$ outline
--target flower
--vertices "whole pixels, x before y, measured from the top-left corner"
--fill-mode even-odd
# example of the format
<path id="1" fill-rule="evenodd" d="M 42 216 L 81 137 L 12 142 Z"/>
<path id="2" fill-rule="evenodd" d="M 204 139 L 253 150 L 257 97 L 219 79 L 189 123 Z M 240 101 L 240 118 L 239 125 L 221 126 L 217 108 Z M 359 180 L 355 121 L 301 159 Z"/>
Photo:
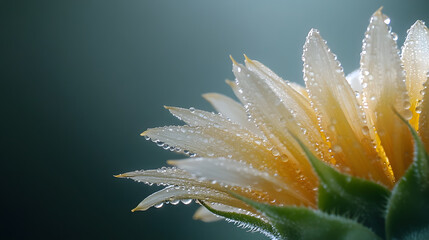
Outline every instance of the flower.
<path id="1" fill-rule="evenodd" d="M 235 213 L 258 218 L 270 223 L 269 217 L 237 195 L 256 202 L 277 206 L 299 206 L 318 210 L 319 175 L 300 144 L 304 144 L 314 155 L 343 174 L 370 181 L 392 190 L 413 161 L 413 140 L 409 129 L 396 114 L 395 110 L 416 130 L 429 150 L 429 94 L 424 95 L 429 67 L 429 32 L 422 21 L 417 21 L 410 29 L 400 54 L 396 44 L 397 37 L 389 28 L 390 19 L 379 10 L 372 16 L 363 41 L 360 69 L 346 77 L 340 64 L 316 29 L 310 31 L 305 42 L 303 55 L 305 88 L 282 79 L 261 63 L 245 56 L 245 65 L 239 64 L 232 58 L 235 81 L 227 81 L 242 104 L 221 94 L 211 93 L 203 95 L 219 113 L 214 113 L 189 108 L 166 107 L 173 115 L 185 122 L 185 126 L 169 126 L 149 129 L 141 134 L 167 150 L 188 154 L 190 159 L 167 161 L 173 167 L 124 173 L 117 176 L 142 182 L 161 185 L 165 188 L 147 197 L 133 211 L 146 210 L 152 206 L 159 207 L 164 203 L 178 204 L 180 200 L 188 204 L 193 198 L 204 205 L 195 213 L 195 218 L 205 221 L 212 221 L 218 218 L 211 213 Z"/>

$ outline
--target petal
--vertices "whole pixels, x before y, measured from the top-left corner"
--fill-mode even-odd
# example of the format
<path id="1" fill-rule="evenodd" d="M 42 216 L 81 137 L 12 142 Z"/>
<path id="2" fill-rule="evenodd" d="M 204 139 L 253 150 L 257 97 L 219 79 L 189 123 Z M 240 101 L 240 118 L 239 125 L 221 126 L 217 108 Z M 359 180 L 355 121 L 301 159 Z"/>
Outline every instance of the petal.
<path id="1" fill-rule="evenodd" d="M 249 209 L 249 207 L 239 200 L 230 196 L 226 193 L 209 188 L 204 187 L 194 186 L 189 188 L 177 186 L 170 186 L 163 189 L 152 194 L 139 203 L 137 207 L 131 211 L 144 211 L 148 209 L 153 206 L 161 206 L 166 202 L 176 203 L 176 202 L 181 200 L 185 203 L 189 203 L 191 199 L 195 199 L 213 202 L 245 209 Z"/>
<path id="2" fill-rule="evenodd" d="M 245 107 L 258 127 L 262 130 L 272 144 L 276 147 L 274 151 L 279 154 L 289 158 L 297 164 L 304 166 L 303 168 L 310 170 L 307 161 L 298 145 L 292 139 L 289 130 L 295 134 L 301 136 L 310 144 L 315 143 L 308 141 L 308 136 L 313 136 L 312 133 L 315 132 L 320 135 L 317 130 L 314 130 L 315 126 L 312 121 L 316 118 L 308 116 L 312 112 L 307 112 L 301 106 L 306 101 L 304 97 L 289 86 L 282 80 L 269 76 L 265 71 L 265 66 L 262 70 L 256 62 L 246 58 L 246 67 L 233 62 L 233 71 L 236 77 L 238 88 L 238 97 L 245 105 Z M 300 118 L 306 118 L 307 121 L 300 121 Z M 308 132 L 311 133 L 307 136 L 304 134 Z M 305 175 L 311 175 L 311 172 Z"/>
<path id="3" fill-rule="evenodd" d="M 210 102 L 213 107 L 220 113 L 224 116 L 228 118 L 232 121 L 247 129 L 251 131 L 255 134 L 259 136 L 263 136 L 263 135 L 253 122 L 249 121 L 247 114 L 244 108 L 241 104 L 226 96 L 221 94 L 215 93 L 207 93 L 202 95 L 206 100 Z"/>
<path id="4" fill-rule="evenodd" d="M 138 205 L 133 211 L 139 210 L 143 211 L 155 205 L 161 205 L 165 202 L 170 202 L 174 204 L 181 200 L 197 199 L 219 203 L 245 209 L 249 211 L 254 211 L 254 210 L 235 198 L 230 196 L 228 192 L 233 191 L 241 195 L 258 201 L 270 203 L 273 199 L 264 192 L 253 189 L 246 189 L 230 185 L 221 185 L 216 182 L 206 180 L 202 178 L 198 178 L 194 175 L 184 170 L 176 168 L 164 168 L 153 170 L 146 170 L 130 172 L 118 175 L 115 177 L 124 178 L 128 178 L 139 182 L 143 182 L 150 185 L 155 184 L 159 186 L 166 186 L 166 188 L 149 196 Z"/>
<path id="5" fill-rule="evenodd" d="M 237 89 L 234 91 L 258 127 L 262 131 L 269 141 L 274 147 L 272 150 L 273 154 L 280 157 L 281 162 L 272 162 L 278 165 L 279 175 L 287 178 L 291 177 L 295 179 L 294 182 L 302 188 L 310 198 L 316 197 L 314 189 L 317 185 L 317 178 L 298 144 L 292 138 L 291 133 L 301 138 L 322 158 L 327 150 L 324 152 L 324 143 L 317 128 L 316 119 L 313 111 L 307 99 L 296 91 L 275 75 L 271 75 L 259 67 L 255 60 L 246 59 L 246 67 L 233 61 L 233 71 L 236 77 Z"/>
<path id="6" fill-rule="evenodd" d="M 300 94 L 303 90 L 302 86 L 284 81 L 268 68 L 258 61 L 252 60 L 246 57 L 246 67 L 262 79 L 277 96 L 282 104 L 280 104 L 280 109 L 287 111 L 280 112 L 287 115 L 287 125 L 289 129 L 283 133 L 289 138 L 289 131 L 295 135 L 306 141 L 308 146 L 312 147 L 315 152 L 322 158 L 328 153 L 328 149 L 324 147 L 324 140 L 317 125 L 317 119 L 309 100 L 307 92 Z M 279 116 L 281 120 L 283 116 Z M 290 148 L 289 143 L 288 146 Z"/>
<path id="7" fill-rule="evenodd" d="M 162 190 L 157 192 L 149 196 L 140 203 L 133 211 L 144 211 L 155 205 L 162 205 L 165 201 L 174 203 L 180 200 L 196 199 L 207 200 L 228 204 L 233 204 L 233 206 L 239 206 L 244 207 L 242 203 L 224 192 L 225 190 L 232 189 L 223 187 L 218 184 L 201 180 L 195 177 L 195 176 L 184 170 L 176 168 L 164 168 L 153 170 L 149 170 L 135 171 L 122 174 L 115 176 L 122 178 L 128 178 L 139 182 L 143 182 L 150 185 L 155 183 L 159 186 L 167 186 Z M 225 198 L 225 201 L 219 201 L 219 198 Z"/>
<path id="8" fill-rule="evenodd" d="M 198 210 L 194 213 L 193 218 L 195 220 L 201 220 L 201 221 L 209 223 L 210 222 L 214 222 L 223 219 L 223 217 L 215 215 L 204 207 L 202 206 L 197 209 Z M 225 211 L 225 209 L 222 209 L 222 211 Z M 225 206 L 224 204 L 223 206 Z"/>
<path id="9" fill-rule="evenodd" d="M 428 79 L 424 85 L 424 89 L 422 90 L 423 94 L 423 98 L 421 103 L 419 106 L 419 111 L 421 111 L 419 118 L 419 134 L 425 146 L 427 152 L 428 150 L 429 152 L 429 94 L 427 88 L 429 84 L 429 77 Z"/>
<path id="10" fill-rule="evenodd" d="M 293 82 L 289 82 L 288 85 L 294 89 L 294 90 L 302 95 L 306 98 L 308 98 L 308 94 L 306 88 L 298 84 Z"/>
<path id="11" fill-rule="evenodd" d="M 208 158 L 191 158 L 193 159 L 170 161 L 167 163 L 174 165 L 187 171 L 216 182 L 222 186 L 227 185 L 237 186 L 245 189 L 254 190 L 265 193 L 273 199 L 279 204 L 296 205 L 301 205 L 302 203 L 315 207 L 313 203 L 297 192 L 292 190 L 283 182 L 276 178 L 271 176 L 268 172 L 255 169 L 251 165 L 244 162 L 236 161 L 231 159 L 219 158 L 214 159 Z"/>
<path id="12" fill-rule="evenodd" d="M 220 157 L 241 160 L 253 165 L 257 169 L 266 171 L 273 175 L 278 174 L 284 182 L 290 183 L 292 188 L 315 201 L 315 192 L 314 190 L 317 186 L 317 179 L 311 179 L 310 177 L 315 177 L 313 173 L 308 178 L 301 169 L 290 161 L 273 151 L 273 147 L 267 141 L 254 137 L 246 132 L 242 133 L 238 133 L 228 129 L 222 129 L 214 127 L 169 126 L 171 127 L 165 127 L 149 129 L 142 134 L 163 148 L 173 150 L 193 156 L 216 158 Z"/>
<path id="13" fill-rule="evenodd" d="M 407 127 L 395 114 L 392 110 L 393 107 L 404 117 L 408 119 L 412 117 L 408 95 L 405 83 L 405 75 L 401 63 L 396 44 L 396 35 L 390 32 L 388 24 L 388 17 L 382 14 L 380 8 L 372 17 L 363 42 L 363 49 L 361 55 L 361 70 L 362 78 L 364 107 L 367 108 L 367 115 L 375 127 L 380 138 L 381 143 L 392 167 L 395 178 L 399 179 L 408 167 L 412 160 L 412 152 L 413 152 L 411 136 Z"/>
<path id="14" fill-rule="evenodd" d="M 163 167 L 163 168 L 152 170 L 145 170 L 135 171 L 117 175 L 114 177 L 123 178 L 128 178 L 138 182 L 142 182 L 149 185 L 156 184 L 159 186 L 167 186 L 174 185 L 187 186 L 198 185 L 205 186 L 192 175 L 186 171 L 181 169 L 175 168 L 167 168 Z"/>
<path id="15" fill-rule="evenodd" d="M 418 21 L 408 30 L 408 34 L 402 49 L 402 60 L 406 74 L 406 83 L 410 98 L 411 107 L 410 110 L 413 111 L 413 118 L 409 121 L 415 129 L 418 130 L 418 121 L 420 109 L 416 110 L 422 97 L 421 91 L 423 90 L 423 84 L 426 82 L 427 74 L 429 70 L 429 32 L 423 21 Z"/>
<path id="16" fill-rule="evenodd" d="M 229 129 L 222 129 L 214 127 L 202 127 L 180 126 L 165 127 L 149 129 L 141 134 L 149 137 L 157 144 L 165 148 L 181 149 L 178 151 L 190 154 L 194 153 L 201 157 L 218 157 L 231 158 L 239 160 L 243 160 L 261 167 L 269 167 L 272 160 L 276 156 L 269 150 L 270 146 L 261 139 L 255 137 L 245 132 L 239 133 Z"/>
<path id="17" fill-rule="evenodd" d="M 333 158 L 330 163 L 338 166 L 341 170 L 356 176 L 372 180 L 379 181 L 391 187 L 393 183 L 387 176 L 383 168 L 384 162 L 380 160 L 373 143 L 365 117 L 360 105 L 357 100 L 354 92 L 348 83 L 344 75 L 342 68 L 337 60 L 335 55 L 331 52 L 317 30 L 312 29 L 308 35 L 304 48 L 303 58 L 304 62 L 304 79 L 315 110 L 320 120 L 320 125 L 331 145 Z"/>
<path id="18" fill-rule="evenodd" d="M 362 86 L 361 82 L 360 69 L 356 69 L 356 70 L 352 72 L 346 76 L 346 79 L 349 84 L 354 91 L 359 93 L 362 92 Z"/>
<path id="19" fill-rule="evenodd" d="M 205 202 L 205 204 L 214 209 L 218 211 L 242 214 L 254 217 L 256 217 L 266 222 L 268 222 L 268 220 L 263 216 L 258 213 L 255 214 L 254 212 L 247 211 L 243 209 L 231 207 L 226 205 L 207 202 Z M 216 221 L 220 219 L 223 219 L 225 217 L 215 215 L 204 207 L 202 205 L 195 213 L 193 217 L 193 218 L 197 220 L 201 220 L 205 222 L 211 222 Z"/>
<path id="20" fill-rule="evenodd" d="M 249 130 L 241 125 L 231 121 L 222 115 L 191 108 L 187 109 L 175 107 L 166 107 L 175 117 L 176 117 L 191 126 L 212 127 L 223 129 L 227 129 L 232 132 L 237 133 L 241 133 L 241 134 L 245 133 L 251 135 L 255 137 L 254 133 Z M 247 121 L 249 125 L 253 125 L 254 131 L 258 131 L 260 137 L 261 133 L 252 122 Z"/>

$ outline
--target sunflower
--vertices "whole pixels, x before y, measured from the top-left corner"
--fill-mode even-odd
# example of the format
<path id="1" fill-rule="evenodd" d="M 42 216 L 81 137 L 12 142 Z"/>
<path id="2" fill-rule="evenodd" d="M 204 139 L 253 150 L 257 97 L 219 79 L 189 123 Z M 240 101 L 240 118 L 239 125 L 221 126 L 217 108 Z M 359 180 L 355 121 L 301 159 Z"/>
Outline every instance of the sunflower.
<path id="1" fill-rule="evenodd" d="M 341 239 L 347 236 L 378 238 L 404 237 L 402 231 L 395 235 L 395 217 L 388 217 L 399 215 L 391 209 L 401 209 L 397 194 L 412 180 L 407 171 L 414 162 L 424 174 L 426 169 L 421 166 L 427 156 L 425 149 L 429 149 L 429 94 L 425 94 L 427 75 L 429 68 L 429 32 L 422 21 L 417 21 L 410 29 L 401 53 L 396 46 L 397 35 L 389 30 L 390 19 L 379 10 L 372 15 L 364 38 L 359 69 L 346 76 L 337 58 L 330 50 L 318 31 L 313 28 L 307 36 L 302 55 L 305 88 L 282 79 L 261 63 L 246 56 L 243 65 L 232 59 L 235 81 L 226 80 L 241 103 L 223 95 L 211 92 L 202 96 L 211 103 L 218 113 L 208 112 L 191 108 L 165 107 L 176 117 L 187 124 L 183 126 L 169 126 L 149 129 L 141 134 L 164 149 L 189 155 L 188 159 L 167 161 L 172 167 L 124 173 L 116 176 L 150 184 L 161 185 L 165 188 L 147 197 L 133 211 L 143 211 L 153 206 L 160 207 L 166 203 L 177 204 L 181 201 L 186 204 L 195 200 L 202 205 L 193 217 L 208 222 L 224 218 L 263 232 L 274 238 L 307 239 L 311 231 L 331 239 Z M 419 236 L 428 232 L 428 225 L 413 224 L 407 232 Z M 426 204 L 428 199 L 425 191 L 421 201 Z M 429 184 L 427 180 L 418 180 L 425 186 Z M 322 233 L 332 230 L 327 236 Z M 291 227 L 289 222 L 299 226 Z M 414 132 L 415 128 L 422 141 Z"/>

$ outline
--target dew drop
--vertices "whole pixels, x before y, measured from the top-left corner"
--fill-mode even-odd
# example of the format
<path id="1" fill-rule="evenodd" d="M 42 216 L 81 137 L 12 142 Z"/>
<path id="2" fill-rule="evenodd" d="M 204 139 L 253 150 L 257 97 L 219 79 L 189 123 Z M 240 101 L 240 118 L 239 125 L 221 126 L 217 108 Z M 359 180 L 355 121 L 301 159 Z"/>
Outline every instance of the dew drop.
<path id="1" fill-rule="evenodd" d="M 337 153 L 338 153 L 342 152 L 342 150 L 341 146 L 337 145 L 333 145 L 332 148 L 333 151 Z"/>
<path id="2" fill-rule="evenodd" d="M 422 107 L 421 106 L 417 106 L 415 110 L 416 113 L 420 114 L 422 111 Z"/>
<path id="3" fill-rule="evenodd" d="M 164 142 L 157 140 L 155 143 L 158 145 L 156 146 L 163 147 L 164 146 Z"/>
<path id="4" fill-rule="evenodd" d="M 402 115 L 406 120 L 410 120 L 412 117 L 412 112 L 411 111 L 407 109 L 408 110 L 405 110 L 402 114 Z"/>
<path id="5" fill-rule="evenodd" d="M 160 203 L 159 203 L 153 206 L 156 208 L 160 208 L 165 204 L 162 202 Z"/>
<path id="6" fill-rule="evenodd" d="M 280 154 L 278 150 L 277 149 L 273 149 L 272 152 L 273 155 L 275 156 L 279 156 Z"/>
<path id="7" fill-rule="evenodd" d="M 180 201 L 182 202 L 182 203 L 186 205 L 190 204 L 192 201 L 192 199 L 184 199 Z"/>
<path id="8" fill-rule="evenodd" d="M 405 109 L 409 109 L 411 106 L 410 102 L 409 101 L 405 101 L 403 105 L 404 110 Z"/>
<path id="9" fill-rule="evenodd" d="M 369 128 L 367 126 L 363 126 L 365 127 L 362 127 L 362 132 L 364 135 L 368 135 L 369 133 Z"/>
<path id="10" fill-rule="evenodd" d="M 384 21 L 385 24 L 390 24 L 391 21 L 390 18 L 386 18 Z"/>

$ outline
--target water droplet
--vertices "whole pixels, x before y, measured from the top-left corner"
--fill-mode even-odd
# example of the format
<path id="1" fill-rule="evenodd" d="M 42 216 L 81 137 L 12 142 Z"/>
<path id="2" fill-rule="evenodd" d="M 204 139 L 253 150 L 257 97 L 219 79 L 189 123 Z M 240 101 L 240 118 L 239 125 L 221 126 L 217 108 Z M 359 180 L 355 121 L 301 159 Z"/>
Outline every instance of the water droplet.
<path id="1" fill-rule="evenodd" d="M 278 150 L 277 149 L 273 149 L 272 152 L 273 155 L 275 156 L 279 156 L 280 154 Z"/>
<path id="2" fill-rule="evenodd" d="M 162 202 L 160 203 L 159 203 L 153 206 L 156 208 L 160 208 L 165 204 Z"/>
<path id="3" fill-rule="evenodd" d="M 368 135 L 369 133 L 369 128 L 367 126 L 363 126 L 365 127 L 362 127 L 362 132 L 364 135 Z"/>
<path id="4" fill-rule="evenodd" d="M 422 111 L 422 107 L 421 106 L 417 106 L 415 110 L 416 113 L 420 114 Z"/>
<path id="5" fill-rule="evenodd" d="M 186 205 L 190 204 L 192 201 L 192 199 L 184 199 L 180 201 L 182 202 L 182 203 Z"/>
<path id="6" fill-rule="evenodd" d="M 405 109 L 407 110 L 403 111 L 402 115 L 406 120 L 410 120 L 412 117 L 412 113 L 409 109 Z"/>
<path id="7" fill-rule="evenodd" d="M 410 102 L 409 101 L 405 101 L 403 105 L 404 110 L 405 109 L 409 109 L 411 106 Z"/>
<path id="8" fill-rule="evenodd" d="M 391 19 L 387 17 L 387 18 L 384 19 L 384 23 L 386 24 L 390 24 L 391 20 Z"/>
<path id="9" fill-rule="evenodd" d="M 342 152 L 342 150 L 341 146 L 337 145 L 333 145 L 332 148 L 333 151 L 337 153 Z"/>

